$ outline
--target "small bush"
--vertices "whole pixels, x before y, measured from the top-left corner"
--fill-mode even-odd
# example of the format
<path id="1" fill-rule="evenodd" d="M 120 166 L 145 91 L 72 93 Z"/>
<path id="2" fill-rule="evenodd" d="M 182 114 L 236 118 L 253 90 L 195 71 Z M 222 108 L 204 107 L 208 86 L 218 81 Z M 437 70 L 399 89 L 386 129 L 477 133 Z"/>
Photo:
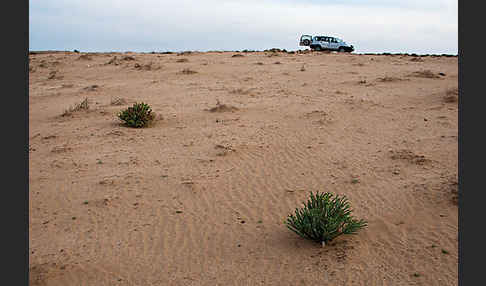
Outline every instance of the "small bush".
<path id="1" fill-rule="evenodd" d="M 127 101 L 123 98 L 112 98 L 110 104 L 111 105 L 117 106 L 122 105 L 128 104 L 127 103 Z"/>
<path id="2" fill-rule="evenodd" d="M 132 127 L 139 128 L 144 127 L 151 123 L 155 117 L 150 106 L 142 102 L 143 103 L 135 103 L 133 106 L 121 111 L 118 115 L 118 118 L 123 121 L 127 126 Z"/>
<path id="3" fill-rule="evenodd" d="M 303 237 L 324 244 L 343 234 L 354 234 L 360 229 L 367 226 L 367 221 L 354 219 L 351 215 L 351 210 L 346 197 L 333 196 L 331 193 L 321 193 L 317 192 L 315 196 L 311 191 L 310 198 L 302 209 L 295 209 L 295 215 L 291 214 L 287 217 L 286 225 L 291 230 Z"/>

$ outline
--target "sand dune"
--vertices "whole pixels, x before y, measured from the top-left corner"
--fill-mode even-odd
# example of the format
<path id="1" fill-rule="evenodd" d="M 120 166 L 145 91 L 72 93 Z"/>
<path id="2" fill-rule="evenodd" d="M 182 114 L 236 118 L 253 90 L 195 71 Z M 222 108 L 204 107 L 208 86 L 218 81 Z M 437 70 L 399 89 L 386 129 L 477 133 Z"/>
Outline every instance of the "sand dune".
<path id="1" fill-rule="evenodd" d="M 219 52 L 172 54 L 108 53 L 83 53 L 58 52 L 30 54 L 29 82 L 29 193 L 30 285 L 457 285 L 458 255 L 457 179 L 458 129 L 458 64 L 457 57 L 416 57 L 405 55 L 368 55 L 323 53 Z M 356 217 L 368 220 L 369 226 L 354 236 L 342 236 L 325 248 L 301 238 L 286 228 L 283 220 L 308 198 L 309 192 L 320 190 L 348 196 Z M 158 117 L 150 128 L 133 129 L 122 126 L 116 116 L 119 111 L 140 101 L 149 103 Z M 86 98 L 89 105 L 88 109 L 74 108 Z"/>

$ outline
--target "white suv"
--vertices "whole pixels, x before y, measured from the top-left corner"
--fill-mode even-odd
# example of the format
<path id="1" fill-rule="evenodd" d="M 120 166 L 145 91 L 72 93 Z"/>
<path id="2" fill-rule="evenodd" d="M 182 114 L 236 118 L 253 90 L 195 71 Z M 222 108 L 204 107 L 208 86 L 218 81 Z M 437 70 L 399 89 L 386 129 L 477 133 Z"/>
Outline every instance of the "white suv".
<path id="1" fill-rule="evenodd" d="M 300 39 L 300 46 L 309 46 L 311 50 L 332 50 L 342 52 L 350 52 L 354 51 L 353 45 L 350 45 L 338 38 L 327 36 L 320 36 L 302 35 Z"/>

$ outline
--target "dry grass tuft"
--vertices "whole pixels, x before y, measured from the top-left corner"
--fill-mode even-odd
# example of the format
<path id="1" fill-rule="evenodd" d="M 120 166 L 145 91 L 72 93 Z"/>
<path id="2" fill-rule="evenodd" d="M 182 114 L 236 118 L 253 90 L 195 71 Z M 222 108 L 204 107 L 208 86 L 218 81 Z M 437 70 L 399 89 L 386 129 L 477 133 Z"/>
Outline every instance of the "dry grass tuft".
<path id="1" fill-rule="evenodd" d="M 60 116 L 68 116 L 72 115 L 72 113 L 81 111 L 85 111 L 89 110 L 89 107 L 88 98 L 85 98 L 83 101 L 65 110 L 63 114 Z"/>
<path id="2" fill-rule="evenodd" d="M 52 71 L 49 73 L 48 80 L 57 79 L 62 79 L 63 77 L 64 76 L 60 76 L 58 75 L 56 70 L 55 70 L 53 71 Z"/>
<path id="3" fill-rule="evenodd" d="M 402 81 L 403 79 L 395 77 L 386 76 L 382 78 L 378 78 L 379 81 L 384 82 L 391 82 Z"/>
<path id="4" fill-rule="evenodd" d="M 235 107 L 230 105 L 222 104 L 217 100 L 216 106 L 207 110 L 210 112 L 231 112 L 239 110 L 239 109 Z"/>
<path id="5" fill-rule="evenodd" d="M 135 61 L 135 58 L 131 56 L 124 56 L 122 59 L 122 60 L 127 61 Z"/>
<path id="6" fill-rule="evenodd" d="M 51 71 L 49 74 L 48 79 L 54 79 L 56 76 L 57 71 Z"/>
<path id="7" fill-rule="evenodd" d="M 190 74 L 194 74 L 198 72 L 193 70 L 192 70 L 188 68 L 186 68 L 182 70 L 181 73 L 184 74 L 188 75 Z"/>
<path id="8" fill-rule="evenodd" d="M 99 85 L 94 84 L 96 85 L 91 85 L 83 88 L 83 90 L 90 91 L 96 91 L 99 87 Z"/>
<path id="9" fill-rule="evenodd" d="M 149 71 L 153 69 L 159 69 L 159 68 L 154 66 L 153 63 L 154 62 L 151 62 L 147 64 L 143 64 L 135 63 L 134 68 L 138 70 L 142 70 Z"/>
<path id="10" fill-rule="evenodd" d="M 230 91 L 231 94 L 248 95 L 250 95 L 252 91 L 253 90 L 256 88 L 252 88 L 245 90 L 242 88 L 236 88 L 238 89 L 234 89 Z"/>
<path id="11" fill-rule="evenodd" d="M 415 77 L 428 78 L 439 78 L 441 77 L 437 74 L 432 72 L 433 71 L 427 70 L 422 70 L 424 71 L 419 71 L 413 72 L 413 73 L 409 75 Z"/>
<path id="12" fill-rule="evenodd" d="M 78 60 L 92 60 L 91 56 L 87 55 L 88 54 L 84 54 L 80 56 L 79 55 Z"/>
<path id="13" fill-rule="evenodd" d="M 232 146 L 228 145 L 217 144 L 216 143 L 215 148 L 218 152 L 217 151 L 216 156 L 225 156 L 232 152 L 236 152 L 236 151 Z"/>
<path id="14" fill-rule="evenodd" d="M 395 150 L 390 151 L 391 156 L 391 159 L 396 160 L 404 160 L 408 161 L 413 164 L 419 165 L 423 165 L 427 163 L 431 162 L 431 160 L 424 157 L 426 156 L 422 155 L 418 155 L 409 150 Z"/>
<path id="15" fill-rule="evenodd" d="M 115 55 L 114 57 L 110 59 L 107 63 L 104 64 L 106 65 L 119 65 L 120 63 L 120 62 Z"/>
<path id="16" fill-rule="evenodd" d="M 424 60 L 423 59 L 418 57 L 413 57 L 415 58 L 410 59 L 410 61 L 415 62 L 423 62 Z"/>
<path id="17" fill-rule="evenodd" d="M 123 98 L 112 98 L 110 104 L 110 105 L 115 106 L 126 105 L 127 103 L 127 101 Z"/>
<path id="18" fill-rule="evenodd" d="M 458 205 L 459 201 L 459 196 L 458 191 L 459 193 L 458 184 L 457 178 L 456 180 L 452 180 L 449 184 L 451 190 L 452 196 L 451 201 L 452 199 L 453 204 Z"/>

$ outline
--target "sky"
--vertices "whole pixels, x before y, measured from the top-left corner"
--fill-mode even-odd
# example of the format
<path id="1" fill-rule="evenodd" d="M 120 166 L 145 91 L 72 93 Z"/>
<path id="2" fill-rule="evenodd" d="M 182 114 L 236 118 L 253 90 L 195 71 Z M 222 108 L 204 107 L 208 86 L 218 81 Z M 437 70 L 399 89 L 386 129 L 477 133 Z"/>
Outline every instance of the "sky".
<path id="1" fill-rule="evenodd" d="M 54 50 L 92 52 L 153 52 L 262 50 L 276 48 L 291 50 L 308 49 L 299 45 L 299 36 L 306 34 L 338 37 L 355 47 L 355 53 L 379 53 L 458 54 L 458 0 L 332 0 L 328 1 L 308 0 L 165 0 L 29 0 L 29 51 Z"/>

